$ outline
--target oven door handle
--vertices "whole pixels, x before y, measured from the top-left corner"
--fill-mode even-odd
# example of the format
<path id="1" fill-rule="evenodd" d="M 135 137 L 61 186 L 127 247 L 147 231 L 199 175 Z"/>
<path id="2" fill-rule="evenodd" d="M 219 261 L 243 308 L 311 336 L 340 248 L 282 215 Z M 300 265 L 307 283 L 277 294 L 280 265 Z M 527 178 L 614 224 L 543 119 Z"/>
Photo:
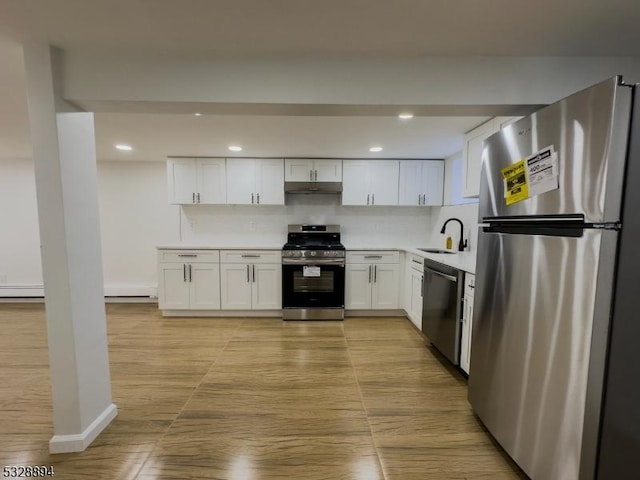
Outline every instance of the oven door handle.
<path id="1" fill-rule="evenodd" d="M 326 259 L 321 260 L 319 259 L 306 259 L 286 258 L 282 258 L 282 265 L 304 265 L 311 266 L 334 265 L 344 265 L 345 263 L 344 258 Z"/>

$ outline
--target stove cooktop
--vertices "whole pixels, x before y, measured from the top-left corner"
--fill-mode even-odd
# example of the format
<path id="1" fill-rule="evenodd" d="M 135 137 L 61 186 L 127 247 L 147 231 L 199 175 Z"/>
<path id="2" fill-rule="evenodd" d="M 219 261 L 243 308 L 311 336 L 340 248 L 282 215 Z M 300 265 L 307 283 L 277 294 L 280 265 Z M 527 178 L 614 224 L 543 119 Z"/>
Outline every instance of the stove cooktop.
<path id="1" fill-rule="evenodd" d="M 283 250 L 345 250 L 345 246 L 340 243 L 326 243 L 322 244 L 318 243 L 288 243 L 283 246 Z"/>

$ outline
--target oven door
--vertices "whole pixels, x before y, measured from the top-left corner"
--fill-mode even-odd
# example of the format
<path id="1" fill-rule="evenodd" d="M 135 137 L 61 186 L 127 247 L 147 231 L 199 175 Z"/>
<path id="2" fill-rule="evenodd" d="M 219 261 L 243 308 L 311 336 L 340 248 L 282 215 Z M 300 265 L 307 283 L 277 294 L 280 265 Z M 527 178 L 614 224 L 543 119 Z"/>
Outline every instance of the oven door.
<path id="1" fill-rule="evenodd" d="M 299 263 L 282 265 L 282 282 L 283 308 L 301 308 L 305 309 L 314 308 L 344 308 L 345 272 L 345 264 L 335 264 L 319 262 L 315 263 L 309 262 L 305 264 Z"/>

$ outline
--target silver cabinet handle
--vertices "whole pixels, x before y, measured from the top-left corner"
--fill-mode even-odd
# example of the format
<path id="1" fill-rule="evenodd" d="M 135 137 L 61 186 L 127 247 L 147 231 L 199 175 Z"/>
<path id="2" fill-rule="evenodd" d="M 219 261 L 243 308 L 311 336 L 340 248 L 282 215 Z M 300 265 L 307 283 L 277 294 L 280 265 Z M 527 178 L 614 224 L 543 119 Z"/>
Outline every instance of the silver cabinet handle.
<path id="1" fill-rule="evenodd" d="M 367 259 L 382 259 L 382 255 L 365 255 L 364 258 Z"/>
<path id="2" fill-rule="evenodd" d="M 421 297 L 424 297 L 424 277 L 422 277 L 421 280 L 421 292 L 420 290 Z"/>
<path id="3" fill-rule="evenodd" d="M 318 173 L 316 169 L 315 172 L 315 176 L 314 180 L 317 181 L 317 179 Z"/>
<path id="4" fill-rule="evenodd" d="M 254 284 L 256 280 L 255 277 L 255 265 L 256 264 L 252 265 L 252 278 Z"/>
<path id="5" fill-rule="evenodd" d="M 260 204 L 260 194 L 258 193 L 256 194 L 257 198 L 257 202 L 255 203 Z"/>
<path id="6" fill-rule="evenodd" d="M 178 254 L 178 257 L 188 257 L 193 258 L 199 256 L 196 254 Z"/>
<path id="7" fill-rule="evenodd" d="M 370 203 L 370 194 L 367 194 L 367 207 Z"/>
<path id="8" fill-rule="evenodd" d="M 250 283 L 250 265 L 247 264 L 246 266 L 247 268 L 247 282 Z"/>
<path id="9" fill-rule="evenodd" d="M 254 204 L 254 193 L 252 193 L 251 196 L 251 203 Z"/>
<path id="10" fill-rule="evenodd" d="M 426 205 L 426 194 L 423 194 L 423 205 Z"/>
<path id="11" fill-rule="evenodd" d="M 196 196 L 197 199 L 197 203 L 201 203 L 200 198 L 200 193 L 198 192 Z"/>
<path id="12" fill-rule="evenodd" d="M 374 277 L 373 282 L 376 283 L 377 283 L 377 265 L 374 265 Z"/>
<path id="13" fill-rule="evenodd" d="M 313 170 L 311 170 L 309 171 L 310 177 L 310 181 L 313 181 Z"/>
<path id="14" fill-rule="evenodd" d="M 412 259 L 412 262 L 419 265 L 423 265 L 423 263 L 414 259 Z"/>
<path id="15" fill-rule="evenodd" d="M 470 290 L 471 289 L 474 289 L 476 287 L 473 285 L 469 285 Z"/>
<path id="16" fill-rule="evenodd" d="M 244 258 L 259 258 L 262 256 L 258 254 L 242 254 L 241 257 Z"/>
<path id="17" fill-rule="evenodd" d="M 371 194 L 372 200 L 371 204 L 374 205 L 375 205 L 375 194 Z"/>
<path id="18" fill-rule="evenodd" d="M 418 197 L 418 205 L 421 205 L 421 194 L 419 194 Z"/>
<path id="19" fill-rule="evenodd" d="M 371 283 L 372 277 L 372 267 L 373 266 L 369 265 L 369 269 L 368 282 Z"/>
<path id="20" fill-rule="evenodd" d="M 183 264 L 183 282 L 186 282 L 186 264 Z"/>
<path id="21" fill-rule="evenodd" d="M 195 193 L 192 193 L 192 203 L 195 203 Z"/>
<path id="22" fill-rule="evenodd" d="M 192 282 L 192 266 L 193 265 L 189 264 L 189 282 Z"/>
<path id="23" fill-rule="evenodd" d="M 439 271 L 433 270 L 427 267 L 425 267 L 425 271 L 434 275 L 439 276 L 453 282 L 457 282 L 457 278 L 455 276 L 449 275 Z"/>

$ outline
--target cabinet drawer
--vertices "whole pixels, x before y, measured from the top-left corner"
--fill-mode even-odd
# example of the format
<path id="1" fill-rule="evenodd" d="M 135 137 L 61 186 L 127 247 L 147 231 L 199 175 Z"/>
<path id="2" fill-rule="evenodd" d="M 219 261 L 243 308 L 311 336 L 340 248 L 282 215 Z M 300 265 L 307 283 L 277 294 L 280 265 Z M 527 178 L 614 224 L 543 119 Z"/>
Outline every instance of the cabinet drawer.
<path id="1" fill-rule="evenodd" d="M 159 262 L 168 263 L 219 263 L 220 258 L 218 250 L 159 250 Z"/>
<path id="2" fill-rule="evenodd" d="M 220 252 L 220 259 L 221 263 L 263 264 L 264 263 L 282 263 L 282 252 L 279 250 L 275 251 L 255 250 L 248 251 L 238 250 L 224 250 Z"/>
<path id="3" fill-rule="evenodd" d="M 421 273 L 423 272 L 424 264 L 424 258 L 422 257 L 411 254 L 407 254 L 407 264 L 413 269 Z"/>
<path id="4" fill-rule="evenodd" d="M 464 295 L 471 296 L 475 295 L 474 294 L 475 288 L 475 275 L 466 272 L 465 277 Z"/>
<path id="5" fill-rule="evenodd" d="M 399 251 L 350 251 L 346 253 L 346 263 L 359 264 L 365 263 L 386 264 L 384 263 L 391 264 L 399 263 Z"/>

